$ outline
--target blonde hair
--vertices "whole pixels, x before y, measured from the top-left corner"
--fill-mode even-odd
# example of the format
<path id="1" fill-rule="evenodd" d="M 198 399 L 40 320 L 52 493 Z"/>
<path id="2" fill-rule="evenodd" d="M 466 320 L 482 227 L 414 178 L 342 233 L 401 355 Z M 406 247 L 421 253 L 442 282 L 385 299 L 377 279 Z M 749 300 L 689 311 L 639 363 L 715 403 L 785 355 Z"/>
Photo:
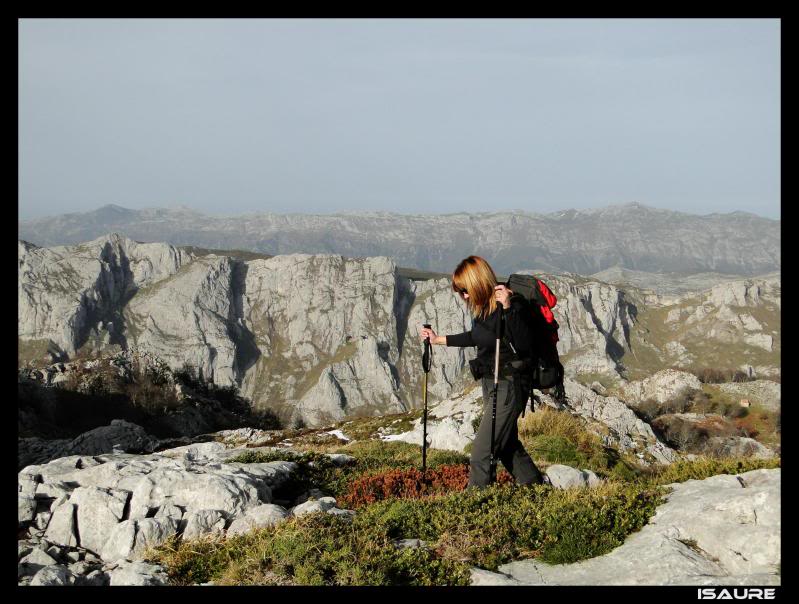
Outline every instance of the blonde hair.
<path id="1" fill-rule="evenodd" d="M 478 256 L 470 256 L 459 263 L 452 276 L 452 289 L 457 292 L 465 290 L 469 296 L 467 303 L 474 317 L 484 319 L 496 310 L 498 303 L 495 297 L 495 288 L 497 281 L 494 271 L 484 259 Z"/>

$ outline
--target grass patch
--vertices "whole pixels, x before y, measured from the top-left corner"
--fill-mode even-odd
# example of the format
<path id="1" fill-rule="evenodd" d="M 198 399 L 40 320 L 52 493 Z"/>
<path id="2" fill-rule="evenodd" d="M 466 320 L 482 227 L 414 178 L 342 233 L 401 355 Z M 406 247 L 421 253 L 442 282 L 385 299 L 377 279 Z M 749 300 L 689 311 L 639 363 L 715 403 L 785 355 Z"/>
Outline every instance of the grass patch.
<path id="1" fill-rule="evenodd" d="M 600 437 L 587 429 L 585 423 L 568 412 L 556 410 L 549 407 L 542 407 L 533 413 L 526 414 L 519 422 L 519 437 L 526 449 L 535 460 L 542 460 L 552 463 L 560 463 L 605 474 L 618 462 L 618 454 L 604 446 Z"/>

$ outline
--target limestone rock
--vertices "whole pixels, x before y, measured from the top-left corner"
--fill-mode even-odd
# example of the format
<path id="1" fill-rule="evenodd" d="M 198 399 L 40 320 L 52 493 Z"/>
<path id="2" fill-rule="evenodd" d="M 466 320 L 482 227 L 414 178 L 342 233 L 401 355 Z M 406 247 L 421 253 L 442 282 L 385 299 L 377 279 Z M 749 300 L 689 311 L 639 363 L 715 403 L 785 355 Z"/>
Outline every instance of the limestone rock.
<path id="1" fill-rule="evenodd" d="M 632 410 L 622 401 L 615 397 L 598 395 L 589 388 L 573 380 L 566 378 L 564 384 L 568 403 L 567 410 L 588 420 L 601 422 L 607 428 L 607 433 L 604 437 L 606 444 L 615 446 L 624 451 L 632 451 L 651 456 L 652 460 L 659 463 L 671 463 L 677 459 L 677 452 L 658 440 L 650 425 L 638 418 Z M 557 408 L 562 407 L 550 396 L 544 394 L 541 398 L 544 403 Z"/>
<path id="2" fill-rule="evenodd" d="M 475 439 L 475 429 L 474 422 L 480 415 L 483 403 L 481 389 L 475 388 L 465 395 L 453 397 L 430 406 L 428 415 L 427 428 L 428 447 L 435 449 L 462 451 Z M 388 441 L 397 440 L 421 446 L 424 429 L 421 418 L 414 422 L 412 430 L 398 434 L 383 434 L 380 439 Z"/>
<path id="3" fill-rule="evenodd" d="M 19 496 L 24 497 L 33 497 L 37 489 L 41 476 L 36 474 L 24 473 L 20 473 L 18 476 L 18 486 Z"/>
<path id="4" fill-rule="evenodd" d="M 309 500 L 290 509 L 290 514 L 293 516 L 298 517 L 317 512 L 325 512 L 335 507 L 336 505 L 336 500 L 332 497 L 323 497 L 317 500 Z"/>
<path id="5" fill-rule="evenodd" d="M 20 560 L 24 557 L 32 552 L 33 548 L 31 542 L 19 540 L 18 543 L 18 560 Z"/>
<path id="6" fill-rule="evenodd" d="M 135 544 L 129 556 L 134 558 L 142 555 L 149 549 L 156 548 L 164 543 L 177 533 L 179 523 L 174 517 L 162 517 L 160 518 L 148 518 L 136 521 L 136 529 Z"/>
<path id="7" fill-rule="evenodd" d="M 248 532 L 256 528 L 261 528 L 271 526 L 282 522 L 287 518 L 289 514 L 286 509 L 281 506 L 270 504 L 264 504 L 259 506 L 249 509 L 243 516 L 236 518 L 227 530 L 227 535 L 229 536 Z"/>
<path id="8" fill-rule="evenodd" d="M 18 561 L 21 568 L 26 569 L 24 574 L 33 574 L 43 567 L 49 566 L 57 564 L 57 561 L 47 553 L 41 549 L 37 548 L 33 548 L 30 553 Z"/>
<path id="9" fill-rule="evenodd" d="M 84 575 L 76 577 L 75 585 L 82 586 L 107 586 L 110 582 L 110 578 L 108 574 L 98 569 L 99 570 L 93 570 Z"/>
<path id="10" fill-rule="evenodd" d="M 478 568 L 471 568 L 470 573 L 471 581 L 470 586 L 503 586 L 507 585 L 514 586 L 520 586 L 525 584 L 520 581 L 512 578 L 505 574 L 490 571 Z"/>
<path id="11" fill-rule="evenodd" d="M 349 465 L 355 462 L 356 458 L 350 455 L 339 453 L 331 453 L 329 454 L 325 454 L 327 458 L 331 460 L 335 465 L 340 467 Z"/>
<path id="12" fill-rule="evenodd" d="M 30 583 L 31 586 L 61 586 L 74 584 L 75 580 L 74 576 L 67 567 L 59 565 L 53 566 L 46 566 L 37 572 L 33 577 Z"/>
<path id="13" fill-rule="evenodd" d="M 159 565 L 138 561 L 126 561 L 122 560 L 109 574 L 109 584 L 112 586 L 123 586 L 125 585 L 134 586 L 167 585 L 168 578 L 163 568 Z"/>
<path id="14" fill-rule="evenodd" d="M 73 547 L 78 545 L 76 530 L 76 504 L 65 502 L 55 508 L 49 524 L 45 533 L 45 537 L 48 541 L 69 547 Z"/>
<path id="15" fill-rule="evenodd" d="M 588 486 L 592 487 L 600 484 L 601 480 L 593 471 L 587 470 L 580 470 L 569 466 L 557 464 L 553 464 L 546 468 L 545 474 L 552 486 L 556 488 L 565 489 Z"/>
<path id="16" fill-rule="evenodd" d="M 97 553 L 101 551 L 110 534 L 116 525 L 123 520 L 123 516 L 130 492 L 114 489 L 103 489 L 96 487 L 77 487 L 70 496 L 70 502 L 77 507 L 77 531 L 80 538 L 80 545 L 84 548 Z"/>
<path id="17" fill-rule="evenodd" d="M 224 531 L 226 520 L 223 514 L 218 510 L 206 510 L 197 510 L 188 515 L 185 527 L 182 534 L 182 539 L 187 540 L 196 539 L 202 536 L 210 534 L 220 534 Z"/>
<path id="18" fill-rule="evenodd" d="M 148 435 L 142 427 L 127 421 L 116 419 L 108 426 L 100 427 L 82 434 L 66 445 L 62 451 L 60 456 L 73 455 L 98 455 L 104 453 L 110 453 L 116 449 L 122 452 L 131 452 L 136 453 L 153 451 L 158 446 L 158 440 Z"/>
<path id="19" fill-rule="evenodd" d="M 168 519 L 179 525 L 183 515 L 183 510 L 177 506 L 170 503 L 166 503 L 160 507 L 154 517 L 157 519 Z"/>
<path id="20" fill-rule="evenodd" d="M 33 497 L 19 496 L 18 499 L 18 522 L 19 526 L 23 526 L 32 521 L 35 517 L 37 506 L 36 501 Z"/>
<path id="21" fill-rule="evenodd" d="M 110 234 L 76 247 L 42 248 L 21 244 L 19 259 L 19 337 L 25 339 L 50 339 L 58 348 L 71 354 L 97 331 L 97 325 L 90 322 L 93 316 L 119 316 L 121 303 L 129 293 L 145 286 L 154 284 L 175 273 L 191 257 L 186 252 L 165 244 L 139 244 L 130 239 Z M 122 323 L 121 318 L 115 321 L 111 331 L 115 336 Z"/>
<path id="22" fill-rule="evenodd" d="M 148 518 L 136 520 L 128 520 L 119 524 L 112 530 L 101 551 L 101 558 L 106 561 L 117 561 L 121 559 L 135 559 L 140 557 L 150 549 L 158 547 L 178 532 L 179 524 L 175 518 L 162 517 L 160 518 Z"/>
<path id="23" fill-rule="evenodd" d="M 132 555 L 136 543 L 137 521 L 130 519 L 122 522 L 113 527 L 99 554 L 102 559 L 106 561 L 113 561 L 127 558 Z"/>
<path id="24" fill-rule="evenodd" d="M 654 399 L 661 403 L 674 399 L 682 392 L 686 390 L 701 390 L 701 383 L 696 376 L 687 372 L 668 369 L 657 372 L 652 376 L 641 381 L 630 382 L 621 387 L 623 399 L 631 404 L 636 405 L 648 399 Z"/>

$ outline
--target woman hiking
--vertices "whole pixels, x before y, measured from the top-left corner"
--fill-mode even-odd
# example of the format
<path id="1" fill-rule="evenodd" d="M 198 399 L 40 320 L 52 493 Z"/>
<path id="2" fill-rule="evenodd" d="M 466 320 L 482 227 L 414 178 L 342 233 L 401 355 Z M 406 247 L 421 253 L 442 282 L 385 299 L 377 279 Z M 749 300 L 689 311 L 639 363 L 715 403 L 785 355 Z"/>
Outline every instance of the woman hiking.
<path id="1" fill-rule="evenodd" d="M 497 391 L 494 439 L 494 458 L 498 458 L 518 483 L 523 485 L 541 483 L 543 477 L 518 438 L 517 418 L 524 411 L 531 388 L 530 378 L 512 371 L 507 362 L 515 358 L 529 358 L 537 352 L 524 349 L 524 344 L 535 341 L 530 331 L 534 328 L 530 320 L 531 310 L 526 300 L 497 282 L 496 275 L 488 263 L 481 257 L 470 256 L 459 263 L 452 276 L 452 287 L 466 302 L 473 316 L 473 330 L 458 334 L 438 336 L 433 329 L 423 328 L 420 333 L 422 340 L 429 337 L 432 344 L 460 347 L 477 346 L 477 358 L 471 363 L 476 379 L 481 379 L 483 395 L 483 416 L 474 441 L 470 459 L 470 470 L 468 486 L 485 487 L 492 481 L 491 468 L 491 438 L 497 322 L 501 322 L 500 367 Z M 515 356 L 511 346 L 517 350 Z"/>

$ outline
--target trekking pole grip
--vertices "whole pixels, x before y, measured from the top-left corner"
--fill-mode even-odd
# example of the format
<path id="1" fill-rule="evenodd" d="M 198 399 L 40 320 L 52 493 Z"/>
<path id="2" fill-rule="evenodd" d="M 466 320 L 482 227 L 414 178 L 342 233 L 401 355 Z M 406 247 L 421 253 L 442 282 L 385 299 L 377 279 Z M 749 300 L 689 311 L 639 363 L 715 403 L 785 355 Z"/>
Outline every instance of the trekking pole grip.
<path id="1" fill-rule="evenodd" d="M 430 371 L 431 363 L 431 342 L 429 337 L 424 339 L 424 351 L 422 361 L 424 373 L 428 373 Z M 424 324 L 423 327 L 427 329 L 431 329 L 431 324 Z"/>

